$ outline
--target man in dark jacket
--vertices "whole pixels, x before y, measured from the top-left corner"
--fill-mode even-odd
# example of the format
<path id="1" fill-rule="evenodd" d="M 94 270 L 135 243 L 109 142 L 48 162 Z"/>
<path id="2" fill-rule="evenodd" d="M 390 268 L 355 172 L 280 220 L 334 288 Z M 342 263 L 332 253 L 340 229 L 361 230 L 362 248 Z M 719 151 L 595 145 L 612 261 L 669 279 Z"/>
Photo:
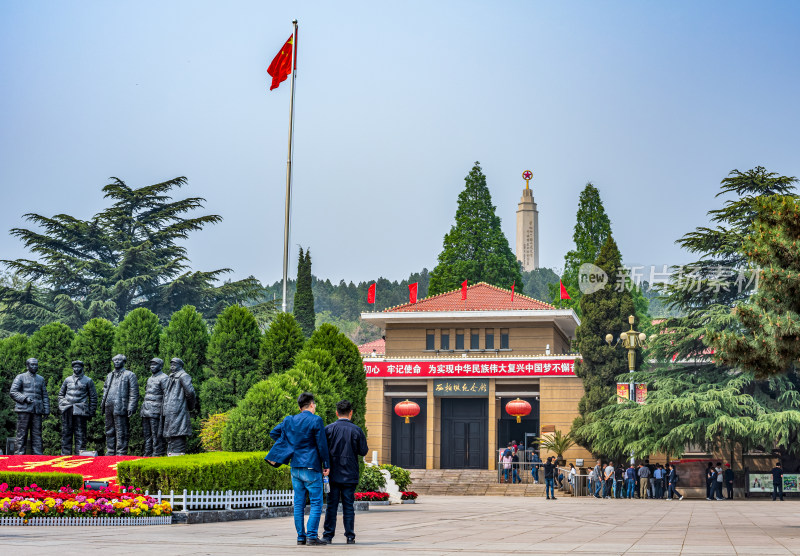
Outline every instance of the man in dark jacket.
<path id="1" fill-rule="evenodd" d="M 323 500 L 323 476 L 327 476 L 330 470 L 328 446 L 323 422 L 321 417 L 315 415 L 316 405 L 313 395 L 307 391 L 298 397 L 298 404 L 301 410 L 300 414 L 288 416 L 270 431 L 270 437 L 276 442 L 265 459 L 273 466 L 291 461 L 291 475 L 294 494 L 294 517 L 298 545 L 323 545 L 327 543 L 318 538 L 318 530 Z M 304 515 L 307 493 L 310 501 L 310 510 L 307 528 L 304 522 Z"/>
<path id="2" fill-rule="evenodd" d="M 190 411 L 194 408 L 196 396 L 191 377 L 183 368 L 184 362 L 178 357 L 170 359 L 170 373 L 164 382 L 164 388 L 163 407 L 161 417 L 163 425 L 161 431 L 164 439 L 167 444 L 167 452 L 174 454 L 184 454 L 187 450 L 187 438 L 191 435 L 192 429 Z"/>
<path id="3" fill-rule="evenodd" d="M 136 375 L 124 367 L 127 359 L 124 355 L 118 354 L 112 358 L 113 370 L 106 377 L 101 405 L 101 410 L 105 416 L 106 448 L 106 456 L 127 455 L 130 434 L 129 421 L 138 406 L 139 389 Z"/>
<path id="4" fill-rule="evenodd" d="M 544 476 L 546 488 L 546 493 L 548 501 L 549 499 L 556 500 L 554 489 L 554 482 L 555 478 L 556 466 L 552 463 L 553 457 L 548 457 L 544 466 Z"/>
<path id="5" fill-rule="evenodd" d="M 341 499 L 343 510 L 343 521 L 347 543 L 352 545 L 355 541 L 354 524 L 354 497 L 359 478 L 359 460 L 369 452 L 365 435 L 362 429 L 351 422 L 353 411 L 351 403 L 347 400 L 341 400 L 336 407 L 338 420 L 326 427 L 325 431 L 331 460 L 330 489 L 324 525 L 323 540 L 330 543 L 335 533 L 338 505 Z"/>
<path id="6" fill-rule="evenodd" d="M 727 494 L 727 499 L 732 500 L 733 498 L 734 482 L 735 476 L 730 463 L 726 463 L 726 468 L 724 472 L 724 478 Z"/>
<path id="7" fill-rule="evenodd" d="M 771 471 L 773 478 L 773 486 L 772 501 L 775 501 L 778 496 L 782 502 L 784 500 L 783 485 L 783 472 L 780 460 L 775 465 L 775 466 Z"/>
<path id="8" fill-rule="evenodd" d="M 30 436 L 33 455 L 43 455 L 42 424 L 42 418 L 50 413 L 49 398 L 44 378 L 38 375 L 38 359 L 31 358 L 25 361 L 27 372 L 17 375 L 14 379 L 9 393 L 15 402 L 15 411 L 17 415 L 16 442 L 15 447 L 17 455 L 24 455 L 28 437 Z"/>
<path id="9" fill-rule="evenodd" d="M 58 398 L 59 411 L 61 412 L 61 429 L 62 455 L 78 454 L 85 449 L 87 437 L 87 422 L 95 415 L 98 400 L 95 386 L 92 380 L 84 374 L 84 364 L 81 360 L 72 361 L 73 374 L 63 381 Z"/>

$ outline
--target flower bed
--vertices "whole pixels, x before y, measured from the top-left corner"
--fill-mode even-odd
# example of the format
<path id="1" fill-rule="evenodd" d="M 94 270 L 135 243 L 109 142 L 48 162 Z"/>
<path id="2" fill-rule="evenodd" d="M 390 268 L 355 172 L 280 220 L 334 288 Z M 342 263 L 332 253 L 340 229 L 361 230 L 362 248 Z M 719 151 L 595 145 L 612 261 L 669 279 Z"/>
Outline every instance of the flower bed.
<path id="1" fill-rule="evenodd" d="M 384 492 L 356 492 L 355 495 L 355 501 L 383 502 L 389 500 L 389 494 Z"/>
<path id="2" fill-rule="evenodd" d="M 25 489 L 18 487 L 8 491 L 8 484 L 2 483 L 0 487 L 0 518 L 21 518 L 24 524 L 32 518 L 88 518 L 152 518 L 172 515 L 172 508 L 168 502 L 159 502 L 155 499 L 137 492 L 124 492 L 118 487 L 109 487 L 100 491 L 79 490 L 63 487 L 57 491 L 43 490 L 34 484 Z"/>
<path id="3" fill-rule="evenodd" d="M 401 492 L 401 500 L 415 500 L 418 496 L 419 495 L 415 492 L 411 491 Z"/>

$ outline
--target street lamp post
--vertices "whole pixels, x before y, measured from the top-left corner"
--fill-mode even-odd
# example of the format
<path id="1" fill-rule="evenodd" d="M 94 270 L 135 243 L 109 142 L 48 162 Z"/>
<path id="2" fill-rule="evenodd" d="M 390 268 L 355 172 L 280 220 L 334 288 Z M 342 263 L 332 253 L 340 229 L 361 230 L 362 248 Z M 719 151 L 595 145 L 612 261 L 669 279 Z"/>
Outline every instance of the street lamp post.
<path id="1" fill-rule="evenodd" d="M 605 337 L 606 342 L 611 346 L 615 346 L 621 343 L 623 347 L 628 350 L 628 360 L 629 374 L 631 377 L 629 385 L 629 399 L 635 402 L 635 384 L 632 376 L 636 369 L 636 350 L 644 347 L 644 343 L 646 339 L 646 334 L 642 332 L 638 332 L 634 330 L 633 326 L 635 318 L 632 314 L 627 318 L 630 325 L 630 330 L 622 333 L 619 338 L 616 344 L 612 344 L 614 339 L 613 335 L 609 333 Z M 633 452 L 631 455 L 631 464 L 635 463 Z"/>

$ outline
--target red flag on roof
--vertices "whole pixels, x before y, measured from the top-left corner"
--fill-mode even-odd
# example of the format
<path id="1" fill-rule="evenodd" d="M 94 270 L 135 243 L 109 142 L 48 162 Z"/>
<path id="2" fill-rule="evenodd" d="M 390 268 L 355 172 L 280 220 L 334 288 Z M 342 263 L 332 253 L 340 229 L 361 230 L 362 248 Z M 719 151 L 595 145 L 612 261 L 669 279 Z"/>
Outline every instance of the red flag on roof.
<path id="1" fill-rule="evenodd" d="M 273 78 L 270 86 L 270 90 L 277 88 L 292 72 L 292 65 L 296 70 L 296 61 L 292 64 L 294 41 L 294 33 L 286 42 L 276 56 L 275 56 L 267 70 L 268 74 Z"/>
<path id="2" fill-rule="evenodd" d="M 408 284 L 409 292 L 409 303 L 414 304 L 417 302 L 418 283 Z"/>
<path id="3" fill-rule="evenodd" d="M 570 300 L 571 298 L 568 293 L 567 290 L 563 284 L 564 283 L 560 281 L 560 299 L 563 300 Z"/>
<path id="4" fill-rule="evenodd" d="M 374 304 L 375 302 L 376 288 L 376 283 L 373 283 L 373 284 L 369 286 L 367 296 L 367 303 L 370 304 Z"/>
<path id="5" fill-rule="evenodd" d="M 511 291 L 511 303 L 513 304 L 515 289 L 515 280 L 512 284 Z"/>
<path id="6" fill-rule="evenodd" d="M 467 298 L 467 294 L 468 280 L 466 280 L 462 283 L 461 294 L 462 300 L 466 300 Z"/>

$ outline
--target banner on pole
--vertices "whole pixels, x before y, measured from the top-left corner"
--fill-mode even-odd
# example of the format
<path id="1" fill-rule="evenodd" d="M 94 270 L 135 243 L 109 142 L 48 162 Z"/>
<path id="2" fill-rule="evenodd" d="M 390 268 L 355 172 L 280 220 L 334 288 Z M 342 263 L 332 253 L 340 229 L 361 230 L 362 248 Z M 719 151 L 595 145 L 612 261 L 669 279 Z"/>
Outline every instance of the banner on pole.
<path id="1" fill-rule="evenodd" d="M 617 383 L 617 403 L 623 403 L 630 400 L 630 383 Z"/>
<path id="2" fill-rule="evenodd" d="M 635 388 L 635 401 L 639 404 L 643 404 L 646 402 L 647 394 L 647 383 L 636 383 Z"/>

